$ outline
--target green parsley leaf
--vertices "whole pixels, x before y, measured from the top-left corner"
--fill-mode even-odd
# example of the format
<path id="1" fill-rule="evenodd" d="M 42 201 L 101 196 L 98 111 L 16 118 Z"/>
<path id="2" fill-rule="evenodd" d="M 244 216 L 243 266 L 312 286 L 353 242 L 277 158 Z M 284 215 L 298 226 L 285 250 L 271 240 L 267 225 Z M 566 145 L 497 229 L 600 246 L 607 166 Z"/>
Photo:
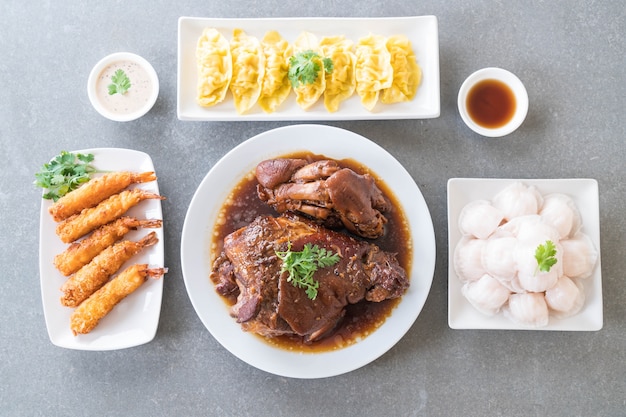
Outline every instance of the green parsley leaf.
<path id="1" fill-rule="evenodd" d="M 536 269 L 535 274 L 539 271 L 548 272 L 550 271 L 551 267 L 557 263 L 556 254 L 556 247 L 551 240 L 547 240 L 545 244 L 540 244 L 536 249 L 535 254 L 535 258 L 538 264 Z"/>
<path id="2" fill-rule="evenodd" d="M 323 66 L 325 72 L 331 73 L 333 69 L 332 58 L 323 58 L 316 52 L 312 50 L 307 50 L 298 53 L 290 57 L 289 64 L 288 76 L 293 88 L 297 88 L 301 85 L 313 84 L 317 79 Z"/>
<path id="3" fill-rule="evenodd" d="M 131 85 L 130 80 L 126 74 L 122 69 L 118 69 L 111 78 L 112 84 L 108 84 L 108 91 L 109 95 L 114 95 L 112 94 L 118 93 L 123 95 L 130 89 Z"/>
<path id="4" fill-rule="evenodd" d="M 281 272 L 288 272 L 289 274 L 287 281 L 296 287 L 304 289 L 309 299 L 314 300 L 317 296 L 319 286 L 319 282 L 313 278 L 313 274 L 320 268 L 331 266 L 340 261 L 339 255 L 319 246 L 308 243 L 304 246 L 303 250 L 299 252 L 295 251 L 291 251 L 291 245 L 290 241 L 286 252 L 276 251 L 276 255 L 283 261 Z"/>
<path id="5" fill-rule="evenodd" d="M 83 184 L 91 179 L 90 175 L 97 170 L 89 164 L 94 160 L 94 154 L 75 154 L 63 151 L 48 163 L 44 164 L 40 172 L 35 174 L 35 178 L 34 185 L 48 190 L 43 195 L 43 199 L 51 199 L 56 202 L 59 198 Z"/>

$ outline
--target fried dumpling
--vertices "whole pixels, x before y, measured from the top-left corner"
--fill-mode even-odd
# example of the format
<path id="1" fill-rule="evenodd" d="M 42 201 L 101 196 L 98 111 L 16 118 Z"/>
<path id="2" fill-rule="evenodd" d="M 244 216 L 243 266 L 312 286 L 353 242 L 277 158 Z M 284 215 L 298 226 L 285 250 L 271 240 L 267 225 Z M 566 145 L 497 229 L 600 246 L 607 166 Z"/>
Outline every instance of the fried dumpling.
<path id="1" fill-rule="evenodd" d="M 386 46 L 391 55 L 391 65 L 393 69 L 393 81 L 391 86 L 383 91 L 380 99 L 384 103 L 394 103 L 408 101 L 412 100 L 415 96 L 422 77 L 421 69 L 418 64 L 411 43 L 407 37 L 402 35 L 398 35 L 388 38 Z"/>
<path id="2" fill-rule="evenodd" d="M 302 109 L 306 110 L 315 104 L 324 92 L 326 87 L 326 80 L 324 66 L 322 60 L 322 52 L 317 37 L 313 34 L 309 32 L 302 32 L 297 38 L 294 43 L 294 54 L 301 52 L 312 51 L 320 56 L 311 59 L 318 60 L 318 64 L 320 69 L 317 77 L 313 83 L 309 84 L 301 84 L 293 88 L 296 94 L 296 102 Z"/>
<path id="3" fill-rule="evenodd" d="M 265 35 L 261 42 L 265 58 L 265 71 L 260 95 L 258 101 L 262 109 L 267 113 L 273 113 L 283 103 L 288 96 L 291 90 L 291 85 L 288 76 L 289 63 L 288 59 L 291 54 L 291 46 L 277 31 L 269 31 Z"/>
<path id="4" fill-rule="evenodd" d="M 261 88 L 264 76 L 265 66 L 265 58 L 260 41 L 256 37 L 247 35 L 242 29 L 235 29 L 230 43 L 233 66 L 233 73 L 230 85 L 230 89 L 233 95 L 236 109 L 240 115 L 251 109 L 257 102 L 261 92 Z"/>
<path id="5" fill-rule="evenodd" d="M 320 42 L 320 46 L 322 50 L 324 57 L 332 59 L 333 67 L 332 72 L 326 74 L 326 87 L 324 93 L 324 102 L 326 109 L 330 112 L 334 112 L 338 110 L 341 102 L 350 97 L 354 93 L 356 86 L 355 70 L 356 64 L 356 58 L 352 50 L 354 43 L 343 36 L 334 36 L 332 37 L 324 37 Z"/>
<path id="6" fill-rule="evenodd" d="M 227 93 L 232 76 L 232 61 L 229 42 L 226 39 L 220 32 L 213 28 L 205 28 L 197 44 L 196 53 L 196 57 L 198 73 L 198 80 L 197 101 L 199 105 L 207 107 L 217 104 L 223 101 Z"/>
<path id="7" fill-rule="evenodd" d="M 393 69 L 391 65 L 391 55 L 387 49 L 386 44 L 386 38 L 379 35 L 370 35 L 359 40 L 355 48 L 356 62 L 356 90 L 361 99 L 362 104 L 370 111 L 373 110 L 377 102 L 381 91 L 391 87 L 393 80 Z"/>

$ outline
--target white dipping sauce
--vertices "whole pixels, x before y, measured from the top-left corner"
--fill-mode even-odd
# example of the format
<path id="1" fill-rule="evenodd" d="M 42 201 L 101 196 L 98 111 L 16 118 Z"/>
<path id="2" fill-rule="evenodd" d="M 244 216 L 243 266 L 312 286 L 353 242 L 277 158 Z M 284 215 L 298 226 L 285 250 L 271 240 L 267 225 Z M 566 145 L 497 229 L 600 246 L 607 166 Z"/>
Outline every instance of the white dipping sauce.
<path id="1" fill-rule="evenodd" d="M 104 68 L 98 77 L 96 84 L 96 91 L 97 97 L 104 108 L 113 113 L 120 114 L 130 114 L 138 111 L 147 105 L 152 94 L 153 86 L 147 71 L 135 61 L 116 61 Z M 130 80 L 131 86 L 124 94 L 116 93 L 112 95 L 109 94 L 108 87 L 112 82 L 112 77 L 118 69 L 122 69 Z"/>

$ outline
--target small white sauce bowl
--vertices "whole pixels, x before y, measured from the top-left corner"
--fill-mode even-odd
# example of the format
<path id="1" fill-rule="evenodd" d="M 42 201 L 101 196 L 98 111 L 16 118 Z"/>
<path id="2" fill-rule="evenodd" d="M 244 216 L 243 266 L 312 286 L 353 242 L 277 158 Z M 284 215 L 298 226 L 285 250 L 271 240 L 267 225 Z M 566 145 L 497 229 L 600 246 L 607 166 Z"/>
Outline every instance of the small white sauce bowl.
<path id="1" fill-rule="evenodd" d="M 87 88 L 89 100 L 97 112 L 110 120 L 122 122 L 135 120 L 146 114 L 154 105 L 159 93 L 159 82 L 157 74 L 153 67 L 147 60 L 140 56 L 129 52 L 118 52 L 107 56 L 102 59 L 94 66 L 89 75 Z M 151 89 L 149 96 L 145 103 L 140 108 L 127 113 L 118 113 L 105 107 L 99 98 L 97 91 L 98 79 L 103 71 L 112 63 L 127 61 L 135 63 L 143 69 L 148 75 L 150 81 Z"/>
<path id="2" fill-rule="evenodd" d="M 467 126 L 475 132 L 483 136 L 490 137 L 501 137 L 509 134 L 516 130 L 523 122 L 527 115 L 529 103 L 527 91 L 519 78 L 511 72 L 500 68 L 488 67 L 477 71 L 470 75 L 463 83 L 460 88 L 458 95 L 458 107 L 461 117 Z M 469 116 L 467 108 L 467 97 L 469 92 L 477 83 L 489 79 L 493 79 L 501 81 L 511 89 L 515 97 L 516 103 L 516 109 L 510 121 L 504 125 L 496 128 L 487 128 L 479 125 Z"/>

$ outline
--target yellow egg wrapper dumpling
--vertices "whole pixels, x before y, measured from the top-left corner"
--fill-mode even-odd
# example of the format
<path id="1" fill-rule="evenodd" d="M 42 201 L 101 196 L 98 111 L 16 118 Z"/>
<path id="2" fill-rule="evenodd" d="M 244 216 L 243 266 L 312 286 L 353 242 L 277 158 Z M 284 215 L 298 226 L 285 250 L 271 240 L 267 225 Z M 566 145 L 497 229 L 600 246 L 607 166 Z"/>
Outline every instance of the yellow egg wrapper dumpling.
<path id="1" fill-rule="evenodd" d="M 355 70 L 356 64 L 356 58 L 352 50 L 353 42 L 347 39 L 343 36 L 334 36 L 332 37 L 324 37 L 320 42 L 320 46 L 322 50 L 324 57 L 332 59 L 333 64 L 333 68 L 332 72 L 326 74 L 326 87 L 324 93 L 324 102 L 326 109 L 330 112 L 334 112 L 338 110 L 341 102 L 350 97 L 354 93 L 356 86 Z"/>
<path id="2" fill-rule="evenodd" d="M 232 75 L 232 60 L 230 50 L 230 45 L 226 38 L 213 28 L 205 28 L 197 43 L 196 56 L 198 74 L 197 97 L 197 102 L 202 106 L 211 106 L 221 102 L 225 98 Z"/>
<path id="3" fill-rule="evenodd" d="M 421 82 L 422 73 L 417 61 L 409 39 L 403 35 L 391 36 L 387 41 L 387 48 L 391 55 L 391 64 L 393 68 L 393 82 L 390 88 L 383 90 L 380 100 L 384 103 L 394 103 L 408 101 L 413 99 Z"/>
<path id="4" fill-rule="evenodd" d="M 317 53 L 321 56 L 315 59 L 319 61 L 320 71 L 314 83 L 305 85 L 301 84 L 293 89 L 296 94 L 296 102 L 302 109 L 306 110 L 315 104 L 324 92 L 326 87 L 326 80 L 324 66 L 321 58 L 322 54 L 317 37 L 313 34 L 309 32 L 302 32 L 297 38 L 294 43 L 294 53 L 311 50 Z"/>
<path id="5" fill-rule="evenodd" d="M 291 54 L 291 46 L 277 31 L 269 31 L 265 35 L 261 42 L 265 58 L 265 68 L 261 91 L 258 101 L 262 109 L 267 113 L 272 113 L 283 103 L 288 96 L 291 90 L 291 85 L 288 76 L 289 63 L 288 59 Z"/>
<path id="6" fill-rule="evenodd" d="M 320 52 L 319 47 L 319 41 L 316 35 L 310 32 L 302 31 L 295 40 L 293 45 L 294 53 L 308 50 L 312 50 L 319 53 Z"/>
<path id="7" fill-rule="evenodd" d="M 230 43 L 233 66 L 233 73 L 230 85 L 230 89 L 233 95 L 236 109 L 240 115 L 251 109 L 256 103 L 260 95 L 265 68 L 265 58 L 261 44 L 256 37 L 248 36 L 242 29 L 235 29 Z"/>
<path id="8" fill-rule="evenodd" d="M 393 69 L 391 65 L 391 55 L 387 49 L 386 44 L 386 38 L 379 35 L 370 35 L 359 40 L 355 48 L 356 62 L 356 90 L 361 99 L 362 104 L 370 111 L 375 107 L 381 90 L 391 87 L 393 80 Z"/>

